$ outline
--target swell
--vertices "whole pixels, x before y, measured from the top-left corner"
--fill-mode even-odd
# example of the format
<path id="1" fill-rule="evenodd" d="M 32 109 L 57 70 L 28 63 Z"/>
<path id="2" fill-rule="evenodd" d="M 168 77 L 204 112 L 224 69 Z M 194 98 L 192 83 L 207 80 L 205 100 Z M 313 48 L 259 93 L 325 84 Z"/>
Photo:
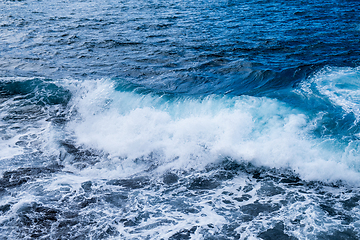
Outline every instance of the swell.
<path id="1" fill-rule="evenodd" d="M 3 2 L 4 19 L 0 23 L 3 30 L 1 49 L 5 54 L 0 56 L 1 76 L 22 76 L 29 77 L 40 76 L 52 79 L 60 79 L 70 77 L 84 80 L 116 77 L 157 89 L 182 93 L 195 94 L 225 93 L 229 91 L 239 94 L 256 94 L 261 91 L 250 92 L 251 88 L 278 88 L 284 80 L 284 87 L 300 82 L 297 75 L 300 70 L 303 79 L 309 76 L 309 72 L 302 69 L 309 67 L 315 71 L 325 66 L 354 67 L 359 64 L 359 54 L 358 27 L 359 17 L 356 13 L 359 7 L 356 3 L 335 1 L 294 3 L 278 3 L 262 1 L 238 2 L 189 2 L 182 4 L 176 1 L 153 3 L 144 2 L 136 3 L 124 1 L 120 4 L 94 2 L 90 4 L 76 3 L 51 2 L 49 7 L 38 1 Z M 242 65 L 252 65 L 251 70 L 243 69 Z M 215 15 L 212 9 L 216 9 L 219 14 Z M 251 87 L 250 81 L 255 83 Z"/>

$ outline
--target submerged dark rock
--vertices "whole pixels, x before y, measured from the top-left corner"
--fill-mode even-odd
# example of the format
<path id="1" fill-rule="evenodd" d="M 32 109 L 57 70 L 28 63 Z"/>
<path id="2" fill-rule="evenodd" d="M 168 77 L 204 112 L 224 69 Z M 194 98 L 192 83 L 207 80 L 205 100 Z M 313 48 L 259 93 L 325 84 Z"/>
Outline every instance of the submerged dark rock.
<path id="1" fill-rule="evenodd" d="M 90 204 L 97 203 L 99 201 L 97 197 L 93 197 L 91 198 L 87 198 L 83 199 L 83 201 L 79 204 L 80 208 L 84 208 L 90 205 Z"/>
<path id="2" fill-rule="evenodd" d="M 163 182 L 166 184 L 170 185 L 178 182 L 179 178 L 176 174 L 172 173 L 169 172 L 169 173 L 164 174 L 163 178 Z"/>
<path id="3" fill-rule="evenodd" d="M 282 207 L 278 204 L 271 204 L 265 203 L 263 204 L 257 201 L 254 203 L 242 206 L 240 209 L 243 213 L 250 215 L 254 217 L 258 216 L 261 213 L 268 213 L 276 211 L 280 209 Z"/>
<path id="4" fill-rule="evenodd" d="M 269 196 L 273 196 L 286 193 L 285 192 L 285 190 L 278 186 L 275 186 L 274 183 L 270 182 L 264 182 L 266 183 L 262 184 L 261 188 L 257 191 L 259 195 Z"/>
<path id="5" fill-rule="evenodd" d="M 220 184 L 217 180 L 202 177 L 198 177 L 193 179 L 192 180 L 188 188 L 191 190 L 204 189 L 208 189 L 208 190 L 216 188 L 221 185 Z"/>
<path id="6" fill-rule="evenodd" d="M 240 197 L 236 197 L 233 199 L 239 202 L 247 201 L 252 198 L 252 196 L 248 194 L 245 194 Z"/>
<path id="7" fill-rule="evenodd" d="M 0 210 L 3 214 L 4 213 L 10 210 L 11 206 L 10 204 L 7 204 L 0 206 Z"/>
<path id="8" fill-rule="evenodd" d="M 180 240 L 191 239 L 191 234 L 194 234 L 197 228 L 197 226 L 195 226 L 190 229 L 186 229 L 182 230 L 179 232 L 173 235 L 168 239 L 170 240 Z"/>
<path id="9" fill-rule="evenodd" d="M 358 203 L 360 199 L 360 195 L 355 195 L 357 196 L 354 196 L 344 201 L 342 201 L 343 205 L 346 210 L 350 210 L 356 206 L 358 206 Z"/>
<path id="10" fill-rule="evenodd" d="M 47 167 L 24 168 L 20 168 L 16 170 L 11 171 L 7 171 L 3 173 L 3 177 L 0 180 L 0 189 L 17 187 L 31 180 L 50 174 L 55 173 L 59 171 L 63 168 L 63 166 L 55 164 Z"/>
<path id="11" fill-rule="evenodd" d="M 290 236 L 285 233 L 284 232 L 284 225 L 281 223 L 279 223 L 273 228 L 266 230 L 268 231 L 263 232 L 258 235 L 261 239 L 266 240 L 297 240 L 297 238 Z"/>
<path id="12" fill-rule="evenodd" d="M 60 158 L 63 159 L 69 154 L 73 157 L 72 163 L 76 166 L 81 169 L 86 167 L 89 165 L 93 165 L 98 162 L 100 161 L 100 157 L 104 154 L 100 151 L 98 151 L 91 149 L 84 149 L 81 147 L 76 145 L 70 141 L 60 141 L 59 143 L 65 150 L 66 151 L 61 154 Z"/>
<path id="13" fill-rule="evenodd" d="M 107 194 L 104 197 L 105 201 L 117 207 L 123 207 L 126 202 L 128 198 L 128 196 L 127 196 L 123 193 L 115 192 L 111 192 L 113 193 Z"/>
<path id="14" fill-rule="evenodd" d="M 343 231 L 337 230 L 330 234 L 324 232 L 322 233 L 318 236 L 317 237 L 318 240 L 355 240 L 359 239 L 359 237 L 357 233 L 352 229 L 347 229 Z"/>
<path id="15" fill-rule="evenodd" d="M 88 182 L 83 182 L 81 185 L 81 186 L 84 190 L 86 192 L 90 192 L 92 189 L 92 182 L 90 181 L 86 181 Z"/>
<path id="16" fill-rule="evenodd" d="M 337 212 L 333 207 L 326 204 L 320 204 L 320 208 L 322 209 L 326 212 L 331 216 L 334 216 L 338 214 Z"/>
<path id="17" fill-rule="evenodd" d="M 47 207 L 37 203 L 31 203 L 25 205 L 18 209 L 17 213 L 18 217 L 17 218 L 16 225 L 30 227 L 25 230 L 28 231 L 30 235 L 39 237 L 45 234 L 50 230 L 52 225 L 58 220 L 58 216 L 60 212 L 60 210 L 53 208 Z"/>
<path id="18" fill-rule="evenodd" d="M 150 183 L 150 179 L 146 177 L 135 177 L 133 178 L 127 179 L 111 180 L 107 182 L 108 185 L 112 185 L 121 186 L 125 188 L 132 189 L 137 189 L 145 187 L 149 185 Z"/>
<path id="19" fill-rule="evenodd" d="M 284 176 L 284 178 L 279 182 L 284 183 L 295 186 L 299 186 L 304 185 L 302 182 L 302 180 L 297 176 Z"/>

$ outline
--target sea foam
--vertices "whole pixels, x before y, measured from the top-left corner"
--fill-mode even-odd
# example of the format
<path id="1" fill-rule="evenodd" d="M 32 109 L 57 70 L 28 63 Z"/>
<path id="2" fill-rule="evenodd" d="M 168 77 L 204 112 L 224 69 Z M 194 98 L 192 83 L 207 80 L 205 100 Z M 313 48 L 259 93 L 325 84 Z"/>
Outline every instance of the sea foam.
<path id="1" fill-rule="evenodd" d="M 129 173 L 136 173 L 139 169 L 134 168 L 134 162 L 142 166 L 156 166 L 162 171 L 172 168 L 199 169 L 203 168 L 208 164 L 227 158 L 250 162 L 258 166 L 292 169 L 304 179 L 309 180 L 331 181 L 342 180 L 353 182 L 359 179 L 357 168 L 352 164 L 354 159 L 350 159 L 343 150 L 330 140 L 316 137 L 312 132 L 317 123 L 315 119 L 310 119 L 304 112 L 290 107 L 280 101 L 263 97 L 240 96 L 236 97 L 211 95 L 203 98 L 185 97 L 169 97 L 162 95 L 149 93 L 145 94 L 120 90 L 116 90 L 116 82 L 112 80 L 84 81 L 75 93 L 71 105 L 77 108 L 79 118 L 70 122 L 67 126 L 68 130 L 75 133 L 77 144 L 103 151 L 108 155 L 106 168 L 103 162 L 97 165 L 106 173 L 110 169 Z"/>
<path id="2" fill-rule="evenodd" d="M 359 106 L 360 102 L 360 86 L 359 82 L 360 78 L 360 67 L 354 68 L 346 67 L 348 68 L 332 67 L 325 67 L 320 71 L 315 74 L 309 81 L 304 81 L 301 87 L 303 91 L 313 94 L 315 90 L 321 96 L 319 97 L 325 98 L 331 101 L 335 106 L 339 106 L 343 109 L 346 114 L 352 113 L 355 117 L 357 123 L 360 119 L 360 110 Z"/>

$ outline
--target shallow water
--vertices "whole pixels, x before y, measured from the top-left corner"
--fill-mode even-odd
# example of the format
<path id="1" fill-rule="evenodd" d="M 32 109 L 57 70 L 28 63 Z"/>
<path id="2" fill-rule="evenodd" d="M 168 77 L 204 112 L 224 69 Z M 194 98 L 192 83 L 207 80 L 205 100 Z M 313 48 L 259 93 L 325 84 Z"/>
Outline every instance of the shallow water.
<path id="1" fill-rule="evenodd" d="M 360 184 L 359 141 L 360 113 L 359 104 L 360 4 L 356 1 L 182 1 L 38 1 L 25 0 L 21 1 L 1 1 L 0 6 L 0 172 L 0 239 L 359 239 Z"/>

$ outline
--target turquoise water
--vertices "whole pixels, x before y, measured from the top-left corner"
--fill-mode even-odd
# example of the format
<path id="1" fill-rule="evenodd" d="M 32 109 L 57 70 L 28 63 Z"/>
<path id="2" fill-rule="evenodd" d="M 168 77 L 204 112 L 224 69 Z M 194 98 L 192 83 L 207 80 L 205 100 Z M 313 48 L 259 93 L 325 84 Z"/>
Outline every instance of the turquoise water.
<path id="1" fill-rule="evenodd" d="M 122 1 L 4 1 L 0 3 L 0 172 L 0 239 L 359 239 L 360 162 L 359 141 L 360 124 L 359 13 L 360 4 L 355 1 Z"/>

